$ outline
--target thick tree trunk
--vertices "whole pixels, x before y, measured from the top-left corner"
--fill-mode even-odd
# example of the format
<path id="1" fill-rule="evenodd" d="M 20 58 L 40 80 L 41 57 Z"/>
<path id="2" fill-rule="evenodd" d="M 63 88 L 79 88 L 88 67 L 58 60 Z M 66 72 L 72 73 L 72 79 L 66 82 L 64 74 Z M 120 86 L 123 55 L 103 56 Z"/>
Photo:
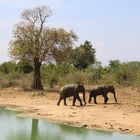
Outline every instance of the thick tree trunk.
<path id="1" fill-rule="evenodd" d="M 39 90 L 43 90 L 43 87 L 41 81 L 41 76 L 40 72 L 41 64 L 39 61 L 39 58 L 34 58 L 34 77 L 33 82 L 32 89 Z"/>

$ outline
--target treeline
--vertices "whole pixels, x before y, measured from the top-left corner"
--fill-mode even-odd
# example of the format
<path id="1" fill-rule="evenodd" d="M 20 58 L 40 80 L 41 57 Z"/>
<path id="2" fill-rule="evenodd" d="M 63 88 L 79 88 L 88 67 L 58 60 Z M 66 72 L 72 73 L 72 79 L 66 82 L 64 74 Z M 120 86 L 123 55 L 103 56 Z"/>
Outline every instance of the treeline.
<path id="1" fill-rule="evenodd" d="M 108 84 L 112 84 L 115 86 L 134 86 L 139 87 L 140 83 L 140 62 L 136 61 L 130 62 L 123 62 L 123 63 L 118 60 L 111 60 L 108 66 L 104 67 L 102 66 L 100 62 L 96 62 L 95 64 L 91 65 L 86 68 L 81 70 L 74 66 L 66 63 L 62 64 L 43 64 L 41 67 L 41 74 L 43 86 L 46 88 L 47 87 L 52 88 L 57 85 L 61 86 L 62 85 L 70 83 L 82 83 L 86 85 L 91 85 Z M 26 89 L 30 89 L 32 85 L 33 77 L 33 66 L 32 64 L 20 62 L 16 63 L 12 61 L 8 61 L 10 62 L 5 62 L 0 65 L 0 86 L 1 88 L 10 87 L 15 87 L 17 86 L 25 90 Z"/>

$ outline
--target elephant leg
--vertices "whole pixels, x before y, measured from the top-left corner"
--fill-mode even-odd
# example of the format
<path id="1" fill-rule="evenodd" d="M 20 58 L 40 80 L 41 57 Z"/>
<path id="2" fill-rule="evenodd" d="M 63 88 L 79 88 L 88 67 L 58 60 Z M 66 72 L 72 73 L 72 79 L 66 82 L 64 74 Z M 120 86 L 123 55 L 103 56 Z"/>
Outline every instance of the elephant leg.
<path id="1" fill-rule="evenodd" d="M 79 95 L 76 97 L 80 103 L 80 106 L 83 106 L 81 98 L 79 96 Z"/>
<path id="2" fill-rule="evenodd" d="M 96 97 L 95 95 L 94 98 L 94 104 L 97 104 Z"/>
<path id="3" fill-rule="evenodd" d="M 91 103 L 91 97 L 90 97 L 88 102 Z"/>
<path id="4" fill-rule="evenodd" d="M 58 99 L 57 105 L 59 106 L 62 99 L 63 99 L 60 95 L 59 101 Z"/>
<path id="5" fill-rule="evenodd" d="M 114 96 L 115 102 L 117 102 L 117 99 L 115 93 Z"/>
<path id="6" fill-rule="evenodd" d="M 73 97 L 73 106 L 75 106 L 76 99 L 77 98 Z"/>
<path id="7" fill-rule="evenodd" d="M 64 105 L 67 106 L 66 102 L 66 98 L 64 98 Z"/>
<path id="8" fill-rule="evenodd" d="M 106 95 L 104 98 L 104 104 L 106 104 L 108 100 L 108 97 Z"/>

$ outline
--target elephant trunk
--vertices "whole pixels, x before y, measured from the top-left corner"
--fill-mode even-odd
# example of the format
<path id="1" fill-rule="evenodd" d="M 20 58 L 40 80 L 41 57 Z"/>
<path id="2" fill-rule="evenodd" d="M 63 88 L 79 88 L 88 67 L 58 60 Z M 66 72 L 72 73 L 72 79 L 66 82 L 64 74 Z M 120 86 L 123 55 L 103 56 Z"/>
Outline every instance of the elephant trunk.
<path id="1" fill-rule="evenodd" d="M 84 105 L 86 105 L 85 94 L 85 92 L 83 92 L 83 97 Z"/>
<path id="2" fill-rule="evenodd" d="M 91 100 L 91 92 L 89 92 L 89 99 L 88 101 L 90 104 Z"/>
<path id="3" fill-rule="evenodd" d="M 117 102 L 116 93 L 114 91 L 114 96 L 115 102 Z"/>

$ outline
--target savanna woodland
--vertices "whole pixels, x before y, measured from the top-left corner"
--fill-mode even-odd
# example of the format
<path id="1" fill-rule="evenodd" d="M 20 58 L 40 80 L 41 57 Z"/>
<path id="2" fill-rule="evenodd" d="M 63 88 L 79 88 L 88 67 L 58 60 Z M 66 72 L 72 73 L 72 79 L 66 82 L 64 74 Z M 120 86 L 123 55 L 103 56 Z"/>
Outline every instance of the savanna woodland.
<path id="1" fill-rule="evenodd" d="M 80 138 L 87 139 L 88 133 L 92 140 L 94 138 L 90 136 L 92 131 L 86 130 L 88 131 L 83 130 L 79 133 L 76 129 L 71 128 L 67 130 L 65 126 L 60 132 L 58 126 L 56 131 L 54 131 L 54 125 L 52 127 L 45 125 L 49 130 L 40 129 L 40 125 L 38 125 L 39 120 L 36 119 L 44 119 L 76 126 L 80 127 L 111 131 L 111 133 L 101 132 L 100 134 L 97 130 L 97 136 L 101 135 L 104 139 L 105 134 L 109 138 L 113 139 L 114 133 L 112 132 L 118 132 L 137 135 L 140 135 L 140 61 L 131 61 L 123 62 L 119 60 L 110 60 L 107 66 L 103 66 L 97 58 L 94 42 L 91 42 L 87 37 L 83 42 L 79 44 L 77 42 L 79 38 L 74 30 L 67 30 L 64 28 L 50 27 L 49 19 L 51 18 L 52 10 L 46 6 L 39 6 L 31 9 L 25 9 L 21 14 L 21 18 L 17 21 L 19 21 L 13 28 L 12 36 L 9 41 L 9 54 L 11 58 L 11 61 L 4 62 L 0 64 L 0 107 L 7 107 L 11 109 L 23 111 L 22 114 L 33 118 L 31 128 L 31 135 L 28 136 L 33 140 L 41 139 L 40 137 L 43 131 L 46 137 L 43 136 L 43 139 L 50 138 L 49 131 L 53 135 L 52 139 L 66 139 L 62 136 L 70 133 L 70 139 L 74 139 L 72 134 L 79 134 Z M 30 133 L 30 128 L 28 127 L 24 128 L 25 125 L 21 125 L 21 121 L 18 121 L 22 127 L 21 133 L 19 127 L 17 127 L 20 133 L 17 133 L 17 137 L 13 134 L 16 134 L 15 128 L 13 132 L 4 124 L 10 135 L 9 139 L 12 139 L 11 135 L 18 139 L 28 139 L 21 134 L 22 130 L 26 137 L 27 135 L 27 130 Z M 3 124 L 3 115 L 0 111 L 0 120 Z M 114 97 L 110 94 L 106 94 L 111 91 L 115 96 Z M 69 95 L 73 95 L 73 98 L 68 98 L 66 103 L 66 98 L 71 96 Z M 125 139 L 120 135 L 114 139 L 121 138 Z M 3 125 L 0 129 L 3 133 Z M 57 131 L 57 137 L 53 137 Z M 83 92 L 83 99 L 80 92 Z M 127 138 L 134 139 L 131 136 Z M 104 54 L 101 58 L 105 58 Z M 7 123 L 7 116 L 6 118 L 6 125 Z M 0 139 L 2 139 L 0 133 Z"/>
<path id="2" fill-rule="evenodd" d="M 97 84 L 113 84 L 117 86 L 123 85 L 124 86 L 135 86 L 139 87 L 140 79 L 140 62 L 121 62 L 118 60 L 110 60 L 109 65 L 107 66 L 102 66 L 100 62 L 96 59 L 95 55 L 96 51 L 90 41 L 85 40 L 80 46 L 75 46 L 74 42 L 78 40 L 77 35 L 72 31 L 67 31 L 63 28 L 55 28 L 47 26 L 47 22 L 52 13 L 49 7 L 45 6 L 40 6 L 32 9 L 28 9 L 24 10 L 21 14 L 21 21 L 18 22 L 14 28 L 13 32 L 13 36 L 9 44 L 9 52 L 13 61 L 5 62 L 0 65 L 0 75 L 2 75 L 0 81 L 0 86 L 3 87 L 17 86 L 23 89 L 37 89 L 42 90 L 47 87 L 53 87 L 57 85 L 63 85 L 69 83 L 82 83 L 90 85 Z"/>

